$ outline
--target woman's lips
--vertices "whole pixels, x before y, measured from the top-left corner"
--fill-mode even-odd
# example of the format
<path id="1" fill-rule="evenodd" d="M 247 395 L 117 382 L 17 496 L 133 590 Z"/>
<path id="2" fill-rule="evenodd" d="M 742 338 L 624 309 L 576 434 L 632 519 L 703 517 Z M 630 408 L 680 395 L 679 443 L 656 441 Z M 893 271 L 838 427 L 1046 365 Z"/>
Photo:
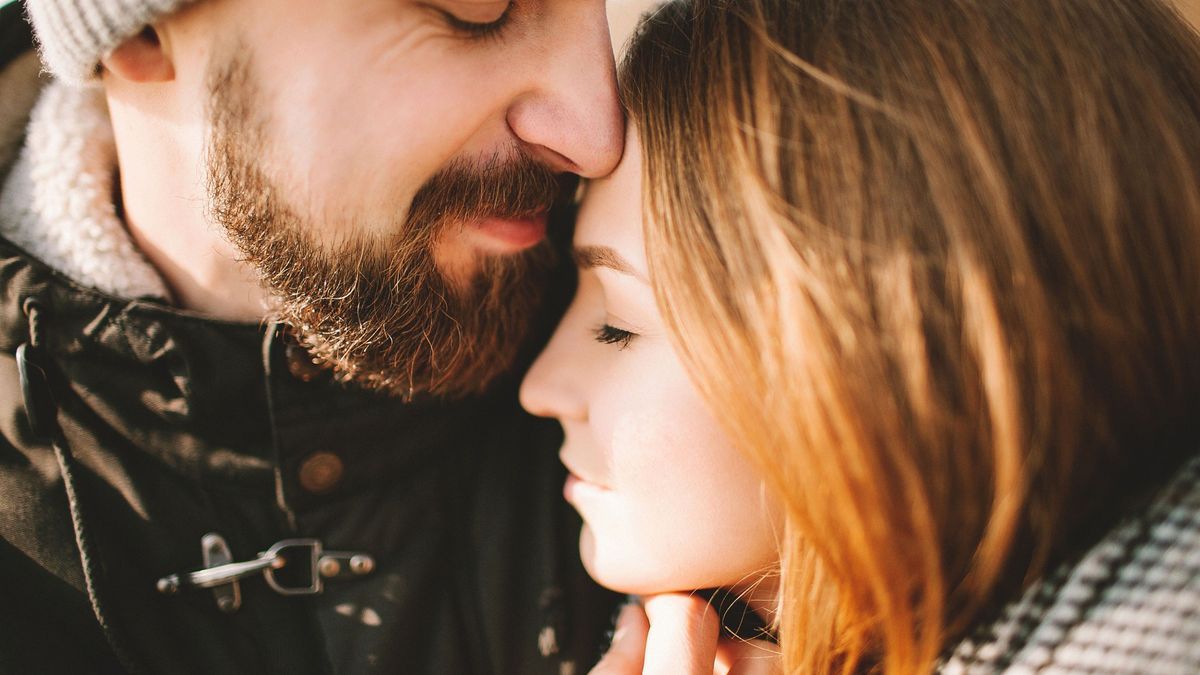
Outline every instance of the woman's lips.
<path id="1" fill-rule="evenodd" d="M 609 490 L 597 484 L 584 480 L 573 474 L 569 474 L 564 484 L 563 491 L 564 499 L 569 503 L 577 506 L 580 502 L 605 495 Z"/>
<path id="2" fill-rule="evenodd" d="M 608 488 L 598 483 L 589 480 L 581 476 L 577 470 L 565 456 L 560 454 L 560 458 L 569 473 L 563 488 L 564 497 L 569 503 L 574 504 L 581 498 L 585 499 L 591 496 L 598 496 L 610 492 Z"/>
<path id="3" fill-rule="evenodd" d="M 503 252 L 518 252 L 535 246 L 546 239 L 548 215 L 542 212 L 541 214 L 518 218 L 486 218 L 476 222 L 473 227 L 488 240 L 489 247 L 498 249 Z"/>

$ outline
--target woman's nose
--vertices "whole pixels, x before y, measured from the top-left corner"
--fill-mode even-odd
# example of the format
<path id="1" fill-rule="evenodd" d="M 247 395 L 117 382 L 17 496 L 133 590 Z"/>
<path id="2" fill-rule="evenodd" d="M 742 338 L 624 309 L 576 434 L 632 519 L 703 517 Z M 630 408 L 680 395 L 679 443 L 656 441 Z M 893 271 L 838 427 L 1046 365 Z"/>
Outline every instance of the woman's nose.
<path id="1" fill-rule="evenodd" d="M 567 348 L 569 324 L 564 320 L 526 375 L 520 388 L 519 396 L 521 405 L 531 414 L 541 417 L 581 420 L 586 418 L 586 406 L 580 381 L 582 364 L 578 353 L 571 359 L 572 350 Z"/>

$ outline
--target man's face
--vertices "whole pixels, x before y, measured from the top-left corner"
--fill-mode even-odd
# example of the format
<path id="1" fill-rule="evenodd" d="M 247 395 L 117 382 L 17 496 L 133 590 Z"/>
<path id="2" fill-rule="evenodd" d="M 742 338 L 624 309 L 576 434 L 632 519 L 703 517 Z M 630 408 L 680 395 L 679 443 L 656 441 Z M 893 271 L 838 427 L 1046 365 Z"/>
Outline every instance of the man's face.
<path id="1" fill-rule="evenodd" d="M 550 258 L 545 238 L 546 213 L 558 193 L 559 174 L 605 175 L 620 158 L 623 129 L 614 87 L 612 55 L 602 0 L 353 0 L 207 0 L 186 11 L 171 38 L 183 43 L 194 38 L 202 48 L 176 51 L 201 57 L 176 60 L 177 79 L 196 82 L 207 108 L 205 143 L 210 212 L 246 261 L 259 269 L 283 319 L 297 329 L 310 347 L 348 379 L 393 391 L 459 394 L 479 390 L 510 364 L 536 306 Z"/>

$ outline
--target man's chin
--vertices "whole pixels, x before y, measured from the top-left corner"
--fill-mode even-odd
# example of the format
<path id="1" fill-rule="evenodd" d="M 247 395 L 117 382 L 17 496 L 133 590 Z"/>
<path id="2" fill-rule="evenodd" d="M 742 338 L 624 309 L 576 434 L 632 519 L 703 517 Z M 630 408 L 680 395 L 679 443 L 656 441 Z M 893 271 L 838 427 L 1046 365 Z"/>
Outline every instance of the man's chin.
<path id="1" fill-rule="evenodd" d="M 449 399 L 484 393 L 496 380 L 510 371 L 538 316 L 549 275 L 556 257 L 548 241 L 519 254 L 474 256 L 460 279 L 436 271 L 419 284 L 406 283 L 403 275 L 392 274 L 393 267 L 367 266 L 348 276 L 344 270 L 338 276 L 358 280 L 353 284 L 321 284 L 322 270 L 305 279 L 312 285 L 294 289 L 281 301 L 280 318 L 293 328 L 314 357 L 332 369 L 338 379 L 369 389 L 407 397 L 426 394 Z M 440 269 L 439 264 L 427 259 L 411 266 Z M 318 292 L 323 288 L 343 288 L 344 292 L 331 296 Z"/>
<path id="2" fill-rule="evenodd" d="M 300 332 L 298 337 L 317 363 L 329 369 L 336 380 L 350 386 L 407 400 L 422 397 L 449 399 L 454 400 L 484 393 L 492 383 L 506 371 L 506 367 L 499 367 L 501 358 L 506 362 L 512 360 L 500 352 L 489 358 L 473 362 L 447 355 L 451 362 L 442 367 L 433 368 L 428 353 L 406 354 L 387 349 L 384 353 L 358 354 L 348 355 L 320 335 Z"/>

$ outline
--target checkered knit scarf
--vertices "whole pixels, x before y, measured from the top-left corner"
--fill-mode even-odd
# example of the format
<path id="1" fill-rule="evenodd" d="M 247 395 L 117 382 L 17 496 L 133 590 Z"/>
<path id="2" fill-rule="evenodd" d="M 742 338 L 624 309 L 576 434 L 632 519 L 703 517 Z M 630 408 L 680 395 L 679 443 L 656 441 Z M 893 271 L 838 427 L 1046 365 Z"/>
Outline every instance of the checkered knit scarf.
<path id="1" fill-rule="evenodd" d="M 1200 455 L 1187 463 L 1144 512 L 1121 523 L 1081 558 L 1032 586 L 1021 599 L 1008 606 L 997 621 L 981 628 L 954 648 L 938 671 L 950 675 L 980 675 L 990 673 L 1089 673 L 1187 675 L 1200 674 Z"/>

